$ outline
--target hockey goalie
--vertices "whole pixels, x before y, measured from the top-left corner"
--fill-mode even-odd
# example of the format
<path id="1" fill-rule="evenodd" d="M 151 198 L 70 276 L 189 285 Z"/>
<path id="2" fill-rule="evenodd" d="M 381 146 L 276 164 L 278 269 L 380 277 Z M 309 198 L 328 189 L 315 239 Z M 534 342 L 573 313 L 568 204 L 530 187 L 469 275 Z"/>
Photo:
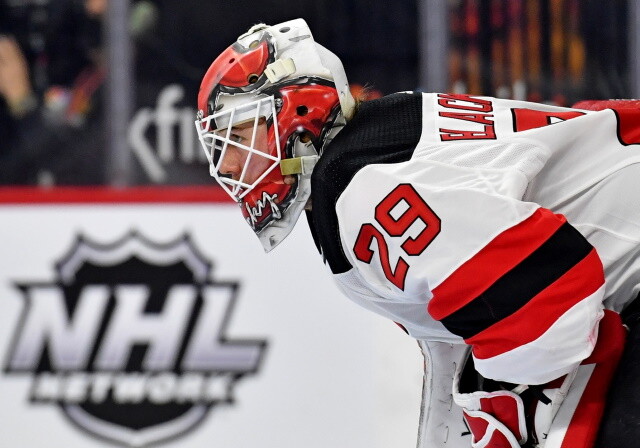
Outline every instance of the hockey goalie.
<path id="1" fill-rule="evenodd" d="M 633 301 L 640 289 L 640 110 L 634 103 L 586 104 L 571 108 L 470 95 L 404 92 L 361 103 L 354 102 L 340 59 L 316 42 L 305 22 L 300 19 L 272 26 L 258 24 L 242 35 L 213 62 L 202 82 L 198 100 L 197 132 L 210 164 L 210 173 L 238 204 L 245 219 L 268 253 L 290 233 L 303 210 L 320 253 L 342 293 L 363 307 L 393 320 L 421 345 L 425 358 L 425 383 L 419 446 L 465 448 L 579 448 L 633 446 L 633 435 L 614 429 L 622 414 L 614 405 L 603 420 L 607 395 L 628 335 L 620 313 L 633 322 Z M 617 381 L 612 396 L 622 390 L 624 381 Z"/>

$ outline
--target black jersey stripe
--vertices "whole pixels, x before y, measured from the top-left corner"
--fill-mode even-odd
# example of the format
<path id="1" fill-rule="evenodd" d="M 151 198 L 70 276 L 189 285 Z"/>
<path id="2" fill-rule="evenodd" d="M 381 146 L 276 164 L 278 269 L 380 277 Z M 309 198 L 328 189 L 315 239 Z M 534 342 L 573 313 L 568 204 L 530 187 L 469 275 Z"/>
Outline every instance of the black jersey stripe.
<path id="1" fill-rule="evenodd" d="M 570 224 L 565 223 L 545 242 L 520 263 L 500 278 L 484 292 L 463 307 L 440 320 L 449 331 L 466 339 L 475 335 L 516 312 L 543 290 L 547 288 L 587 256 L 593 248 L 589 242 Z"/>
<path id="2" fill-rule="evenodd" d="M 337 200 L 359 170 L 370 164 L 388 164 L 404 162 L 410 160 L 422 134 L 422 116 L 423 98 L 421 93 L 396 93 L 382 98 L 361 103 L 356 114 L 324 150 L 318 162 L 314 168 L 311 180 L 313 206 L 309 223 L 315 240 L 318 244 L 333 274 L 345 273 L 352 268 L 343 251 L 338 228 L 338 220 L 335 209 Z"/>

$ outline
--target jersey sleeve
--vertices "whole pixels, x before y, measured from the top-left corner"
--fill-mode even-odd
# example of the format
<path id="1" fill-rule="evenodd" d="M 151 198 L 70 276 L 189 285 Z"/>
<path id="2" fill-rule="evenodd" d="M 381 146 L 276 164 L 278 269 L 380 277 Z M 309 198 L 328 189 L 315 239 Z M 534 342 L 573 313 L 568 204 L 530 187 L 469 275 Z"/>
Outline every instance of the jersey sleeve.
<path id="1" fill-rule="evenodd" d="M 500 190 L 501 172 L 445 165 L 437 162 L 414 160 L 394 165 L 370 165 L 358 172 L 338 201 L 336 209 L 343 249 L 352 266 L 379 296 L 390 303 L 424 303 L 424 312 L 471 346 L 476 368 L 483 376 L 497 380 L 525 384 L 541 384 L 567 373 L 590 354 L 597 338 L 598 323 L 603 314 L 604 278 L 602 264 L 594 248 L 565 218 L 535 204 L 506 195 Z"/>

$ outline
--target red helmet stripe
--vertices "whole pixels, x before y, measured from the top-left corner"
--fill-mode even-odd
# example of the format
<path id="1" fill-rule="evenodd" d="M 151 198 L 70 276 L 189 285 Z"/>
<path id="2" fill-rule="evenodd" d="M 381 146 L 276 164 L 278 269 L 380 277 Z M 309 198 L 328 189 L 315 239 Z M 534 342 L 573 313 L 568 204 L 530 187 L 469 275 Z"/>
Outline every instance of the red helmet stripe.
<path id="1" fill-rule="evenodd" d="M 235 88 L 245 87 L 250 84 L 249 79 L 251 75 L 261 76 L 265 69 L 269 59 L 269 48 L 266 40 L 263 40 L 259 45 L 254 48 L 245 51 L 237 44 L 230 46 L 214 60 L 205 75 L 202 81 L 198 97 L 198 108 L 207 113 L 207 103 L 214 87 L 219 85 Z"/>
<path id="2" fill-rule="evenodd" d="M 283 149 L 289 137 L 301 128 L 312 134 L 313 138 L 318 138 L 323 128 L 326 124 L 334 108 L 339 105 L 338 93 L 334 87 L 319 84 L 302 86 L 294 85 L 280 89 L 283 101 L 282 109 L 278 116 L 280 133 L 282 140 Z M 304 107 L 304 115 L 298 113 L 298 107 Z"/>

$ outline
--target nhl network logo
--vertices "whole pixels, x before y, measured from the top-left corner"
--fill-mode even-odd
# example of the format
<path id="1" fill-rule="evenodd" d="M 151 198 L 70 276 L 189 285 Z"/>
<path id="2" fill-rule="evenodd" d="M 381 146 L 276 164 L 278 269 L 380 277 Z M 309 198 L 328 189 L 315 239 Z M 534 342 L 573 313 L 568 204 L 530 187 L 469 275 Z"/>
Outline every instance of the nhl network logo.
<path id="1" fill-rule="evenodd" d="M 33 375 L 30 401 L 58 405 L 70 420 L 90 433 L 129 446 L 143 446 L 184 433 L 202 421 L 212 406 L 232 402 L 233 385 L 245 375 L 257 372 L 267 344 L 261 340 L 229 340 L 224 335 L 233 310 L 238 284 L 233 282 L 218 282 L 211 278 L 211 265 L 196 249 L 188 236 L 167 244 L 155 244 L 134 232 L 114 244 L 100 245 L 79 237 L 67 255 L 56 265 L 57 279 L 51 283 L 24 283 L 17 285 L 24 295 L 25 303 L 5 368 L 6 373 Z"/>

